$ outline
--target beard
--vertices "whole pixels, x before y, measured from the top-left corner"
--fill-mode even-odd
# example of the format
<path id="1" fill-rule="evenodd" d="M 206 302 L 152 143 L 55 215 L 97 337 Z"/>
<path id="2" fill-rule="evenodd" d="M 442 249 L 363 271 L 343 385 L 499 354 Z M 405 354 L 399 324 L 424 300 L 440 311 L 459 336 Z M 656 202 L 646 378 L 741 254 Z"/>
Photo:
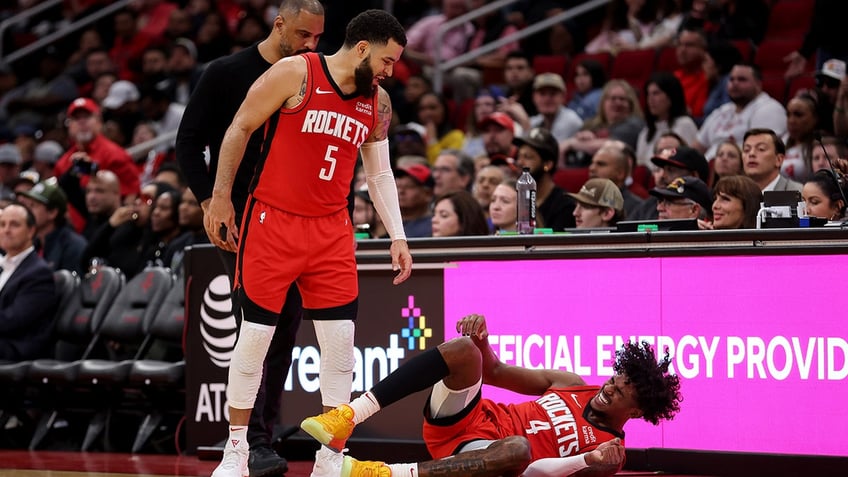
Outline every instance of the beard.
<path id="1" fill-rule="evenodd" d="M 373 70 L 370 66 L 370 54 L 357 66 L 354 72 L 355 85 L 356 87 L 355 94 L 365 97 L 369 97 L 373 96 L 376 90 L 376 86 L 373 85 Z"/>

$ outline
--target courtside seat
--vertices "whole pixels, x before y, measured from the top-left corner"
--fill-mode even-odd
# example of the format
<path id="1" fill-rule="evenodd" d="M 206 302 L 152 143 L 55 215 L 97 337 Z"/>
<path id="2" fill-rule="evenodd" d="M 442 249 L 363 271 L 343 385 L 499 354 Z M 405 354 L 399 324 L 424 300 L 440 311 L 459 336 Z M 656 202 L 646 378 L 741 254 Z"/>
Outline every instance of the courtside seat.
<path id="1" fill-rule="evenodd" d="M 89 397 L 89 409 L 95 412 L 90 421 L 81 450 L 86 452 L 102 432 L 112 413 L 118 404 L 134 361 L 144 354 L 152 341 L 148 333 L 150 327 L 172 285 L 173 279 L 169 270 L 162 267 L 148 267 L 129 281 L 118 294 L 104 319 L 99 331 L 100 341 L 109 343 L 110 359 L 84 359 L 79 362 L 79 371 L 75 383 L 77 389 L 85 389 Z"/>
<path id="2" fill-rule="evenodd" d="M 54 329 L 56 341 L 53 358 L 34 360 L 27 373 L 26 382 L 38 388 L 36 407 L 44 411 L 29 444 L 30 450 L 35 450 L 53 426 L 62 411 L 75 405 L 72 394 L 68 389 L 77 378 L 81 359 L 104 351 L 98 347 L 97 333 L 106 314 L 124 283 L 123 274 L 113 267 L 99 266 L 91 269 L 81 280 L 65 307 L 61 309 Z"/>

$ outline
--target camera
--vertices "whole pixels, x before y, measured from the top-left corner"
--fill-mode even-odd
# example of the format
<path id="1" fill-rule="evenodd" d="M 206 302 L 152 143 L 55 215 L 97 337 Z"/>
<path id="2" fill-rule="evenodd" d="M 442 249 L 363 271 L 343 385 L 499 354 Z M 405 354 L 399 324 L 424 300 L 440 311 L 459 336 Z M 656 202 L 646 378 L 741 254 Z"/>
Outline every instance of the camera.
<path id="1" fill-rule="evenodd" d="M 97 172 L 98 168 L 96 163 L 90 161 L 80 160 L 79 159 L 74 161 L 73 169 L 75 173 L 79 174 L 90 175 Z"/>

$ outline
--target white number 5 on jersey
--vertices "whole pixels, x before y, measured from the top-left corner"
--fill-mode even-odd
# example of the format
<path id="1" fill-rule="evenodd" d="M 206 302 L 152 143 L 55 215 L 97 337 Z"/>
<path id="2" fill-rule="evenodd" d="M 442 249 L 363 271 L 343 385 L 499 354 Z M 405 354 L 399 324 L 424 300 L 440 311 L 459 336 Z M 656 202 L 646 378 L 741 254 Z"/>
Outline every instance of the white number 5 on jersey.
<path id="1" fill-rule="evenodd" d="M 319 175 L 320 179 L 328 181 L 332 180 L 334 172 L 336 165 L 336 158 L 332 157 L 332 153 L 338 151 L 338 146 L 329 145 L 324 159 L 325 161 L 329 162 L 329 169 L 325 168 L 321 168 Z"/>

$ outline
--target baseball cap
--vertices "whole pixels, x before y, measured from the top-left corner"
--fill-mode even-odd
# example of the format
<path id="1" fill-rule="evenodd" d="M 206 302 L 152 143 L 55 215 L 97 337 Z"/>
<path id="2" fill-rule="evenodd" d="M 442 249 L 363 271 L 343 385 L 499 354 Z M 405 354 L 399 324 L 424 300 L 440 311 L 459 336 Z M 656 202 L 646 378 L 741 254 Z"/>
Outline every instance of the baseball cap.
<path id="1" fill-rule="evenodd" d="M 559 153 L 559 146 L 557 141 L 547 129 L 543 128 L 532 128 L 523 135 L 513 139 L 513 144 L 519 147 L 523 145 L 528 145 L 538 152 L 541 157 L 545 160 L 557 160 Z"/>
<path id="2" fill-rule="evenodd" d="M 692 176 L 685 176 L 674 179 L 667 187 L 657 187 L 649 191 L 651 195 L 659 199 L 668 198 L 676 199 L 681 198 L 689 199 L 697 203 L 705 210 L 710 210 L 712 206 L 713 200 L 712 194 L 706 183 L 700 179 Z"/>
<path id="3" fill-rule="evenodd" d="M 846 74 L 846 64 L 844 61 L 837 59 L 831 59 L 824 62 L 821 69 L 815 73 L 818 76 L 824 76 L 832 78 L 838 81 L 842 81 Z"/>
<path id="4" fill-rule="evenodd" d="M 548 72 L 550 73 L 543 73 L 536 76 L 533 83 L 533 90 L 536 90 L 547 87 L 556 89 L 560 91 L 565 91 L 566 87 L 563 78 L 558 74 Z"/>
<path id="5" fill-rule="evenodd" d="M 20 165 L 22 162 L 22 157 L 20 152 L 16 146 L 12 144 L 7 144 L 0 145 L 0 164 L 11 164 Z"/>
<path id="6" fill-rule="evenodd" d="M 426 127 L 418 123 L 412 122 L 399 125 L 393 130 L 393 135 L 397 136 L 406 133 L 413 133 L 420 137 L 422 141 L 426 138 Z"/>
<path id="7" fill-rule="evenodd" d="M 33 154 L 33 159 L 36 161 L 45 162 L 51 164 L 55 164 L 64 152 L 64 148 L 57 142 L 52 140 L 47 140 L 38 144 L 35 148 Z"/>
<path id="8" fill-rule="evenodd" d="M 482 129 L 491 124 L 496 124 L 503 128 L 514 131 L 514 122 L 512 118 L 505 113 L 501 112 L 494 112 L 487 116 L 482 119 L 478 124 L 478 129 Z"/>
<path id="9" fill-rule="evenodd" d="M 68 108 L 67 113 L 68 116 L 71 116 L 78 111 L 83 110 L 87 111 L 92 114 L 100 114 L 100 108 L 92 99 L 83 97 L 79 97 L 72 102 Z"/>
<path id="10" fill-rule="evenodd" d="M 651 162 L 659 167 L 670 165 L 682 168 L 691 171 L 697 172 L 699 178 L 703 180 L 709 177 L 709 167 L 704 155 L 692 148 L 684 146 L 668 149 L 666 149 L 660 152 L 660 154 L 651 158 Z"/>
<path id="11" fill-rule="evenodd" d="M 187 38 L 182 37 L 175 40 L 174 47 L 181 47 L 195 60 L 197 59 L 198 55 L 197 47 L 193 41 Z"/>
<path id="12" fill-rule="evenodd" d="M 45 205 L 49 208 L 58 210 L 62 214 L 66 213 L 67 205 L 67 198 L 65 194 L 57 185 L 44 182 L 40 182 L 28 191 L 20 192 L 17 194 L 28 197 Z"/>
<path id="13" fill-rule="evenodd" d="M 409 176 L 420 185 L 433 188 L 434 183 L 430 168 L 427 166 L 419 164 L 410 164 L 404 166 L 398 167 L 394 172 L 395 177 Z"/>
<path id="14" fill-rule="evenodd" d="M 136 85 L 129 81 L 121 80 L 113 83 L 110 87 L 107 95 L 102 102 L 102 107 L 110 109 L 117 109 L 129 102 L 134 101 L 138 101 L 140 98 L 140 93 Z"/>
<path id="15" fill-rule="evenodd" d="M 20 173 L 18 177 L 13 180 L 11 186 L 14 190 L 19 184 L 25 183 L 29 183 L 32 187 L 39 182 L 40 176 L 38 173 L 32 170 L 25 170 Z"/>
<path id="16" fill-rule="evenodd" d="M 566 193 L 579 202 L 592 206 L 599 207 L 608 207 L 618 211 L 623 210 L 624 204 L 624 200 L 620 190 L 617 185 L 608 179 L 602 178 L 594 178 L 588 180 L 577 193 Z"/>

